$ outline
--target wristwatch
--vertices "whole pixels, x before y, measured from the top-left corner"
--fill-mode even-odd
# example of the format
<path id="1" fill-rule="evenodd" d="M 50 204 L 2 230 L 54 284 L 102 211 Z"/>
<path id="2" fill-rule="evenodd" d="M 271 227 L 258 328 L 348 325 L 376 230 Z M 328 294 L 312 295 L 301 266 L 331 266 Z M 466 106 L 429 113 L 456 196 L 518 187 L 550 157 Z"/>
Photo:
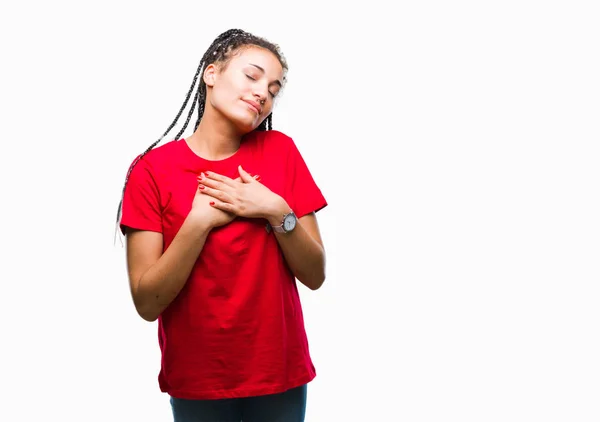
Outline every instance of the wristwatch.
<path id="1" fill-rule="evenodd" d="M 296 216 L 293 211 L 291 211 L 284 215 L 282 221 L 281 225 L 277 226 L 271 226 L 274 231 L 280 233 L 288 233 L 294 230 L 296 226 L 298 220 Z"/>

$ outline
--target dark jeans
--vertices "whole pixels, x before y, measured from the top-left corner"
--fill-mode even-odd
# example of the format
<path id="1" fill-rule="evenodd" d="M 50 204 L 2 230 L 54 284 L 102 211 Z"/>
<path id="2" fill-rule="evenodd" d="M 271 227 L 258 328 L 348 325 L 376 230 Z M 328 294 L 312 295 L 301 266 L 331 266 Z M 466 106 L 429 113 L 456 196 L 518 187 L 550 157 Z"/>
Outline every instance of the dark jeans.
<path id="1" fill-rule="evenodd" d="M 190 400 L 171 397 L 170 400 L 175 422 L 304 422 L 307 393 L 307 384 L 278 394 L 232 399 L 204 400 Z"/>

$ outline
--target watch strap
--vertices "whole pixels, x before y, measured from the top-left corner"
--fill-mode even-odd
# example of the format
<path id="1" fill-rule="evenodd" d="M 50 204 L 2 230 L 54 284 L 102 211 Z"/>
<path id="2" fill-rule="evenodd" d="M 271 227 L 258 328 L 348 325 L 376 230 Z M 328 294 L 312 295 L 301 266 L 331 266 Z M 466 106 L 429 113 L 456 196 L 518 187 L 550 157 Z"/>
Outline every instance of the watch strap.
<path id="1" fill-rule="evenodd" d="M 267 232 L 271 229 L 276 232 L 279 233 L 285 233 L 287 232 L 284 228 L 285 221 L 288 216 L 293 215 L 297 220 L 297 218 L 292 210 L 288 213 L 283 215 L 282 221 L 280 225 L 276 226 L 273 226 L 268 223 L 267 224 Z"/>

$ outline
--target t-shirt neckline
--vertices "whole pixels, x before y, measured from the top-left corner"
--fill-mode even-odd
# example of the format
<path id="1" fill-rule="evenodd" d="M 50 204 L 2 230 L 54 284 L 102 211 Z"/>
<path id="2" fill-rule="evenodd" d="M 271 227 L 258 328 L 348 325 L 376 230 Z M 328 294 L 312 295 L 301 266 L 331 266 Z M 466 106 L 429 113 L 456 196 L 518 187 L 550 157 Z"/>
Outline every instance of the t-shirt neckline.
<path id="1" fill-rule="evenodd" d="M 238 149 L 231 155 L 225 158 L 217 160 L 211 160 L 200 156 L 194 152 L 188 144 L 186 138 L 180 138 L 177 142 L 181 144 L 182 148 L 185 150 L 185 154 L 190 157 L 190 159 L 194 161 L 202 164 L 223 165 L 235 160 L 241 155 L 243 149 L 246 142 L 243 138 Z"/>

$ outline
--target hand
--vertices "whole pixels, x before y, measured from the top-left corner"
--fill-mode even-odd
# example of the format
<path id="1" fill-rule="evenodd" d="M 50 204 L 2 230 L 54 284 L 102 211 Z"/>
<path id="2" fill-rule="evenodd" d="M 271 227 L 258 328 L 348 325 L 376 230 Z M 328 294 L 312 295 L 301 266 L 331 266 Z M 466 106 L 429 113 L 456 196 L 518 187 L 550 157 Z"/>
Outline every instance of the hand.
<path id="1" fill-rule="evenodd" d="M 207 225 L 211 229 L 225 225 L 232 221 L 235 217 L 234 214 L 221 210 L 210 205 L 213 200 L 210 196 L 201 194 L 200 183 L 199 183 L 195 193 L 190 213 L 199 221 Z M 241 182 L 241 179 L 237 178 L 238 182 Z"/>
<path id="2" fill-rule="evenodd" d="M 259 182 L 259 176 L 252 177 L 240 165 L 238 168 L 241 180 L 237 179 L 234 180 L 225 176 L 211 172 L 206 172 L 198 178 L 201 185 L 200 192 L 205 195 L 211 198 L 213 202 L 212 206 L 222 211 L 248 218 L 268 218 L 273 215 L 281 216 L 289 210 L 284 200 L 278 195 L 274 193 L 265 186 Z"/>

